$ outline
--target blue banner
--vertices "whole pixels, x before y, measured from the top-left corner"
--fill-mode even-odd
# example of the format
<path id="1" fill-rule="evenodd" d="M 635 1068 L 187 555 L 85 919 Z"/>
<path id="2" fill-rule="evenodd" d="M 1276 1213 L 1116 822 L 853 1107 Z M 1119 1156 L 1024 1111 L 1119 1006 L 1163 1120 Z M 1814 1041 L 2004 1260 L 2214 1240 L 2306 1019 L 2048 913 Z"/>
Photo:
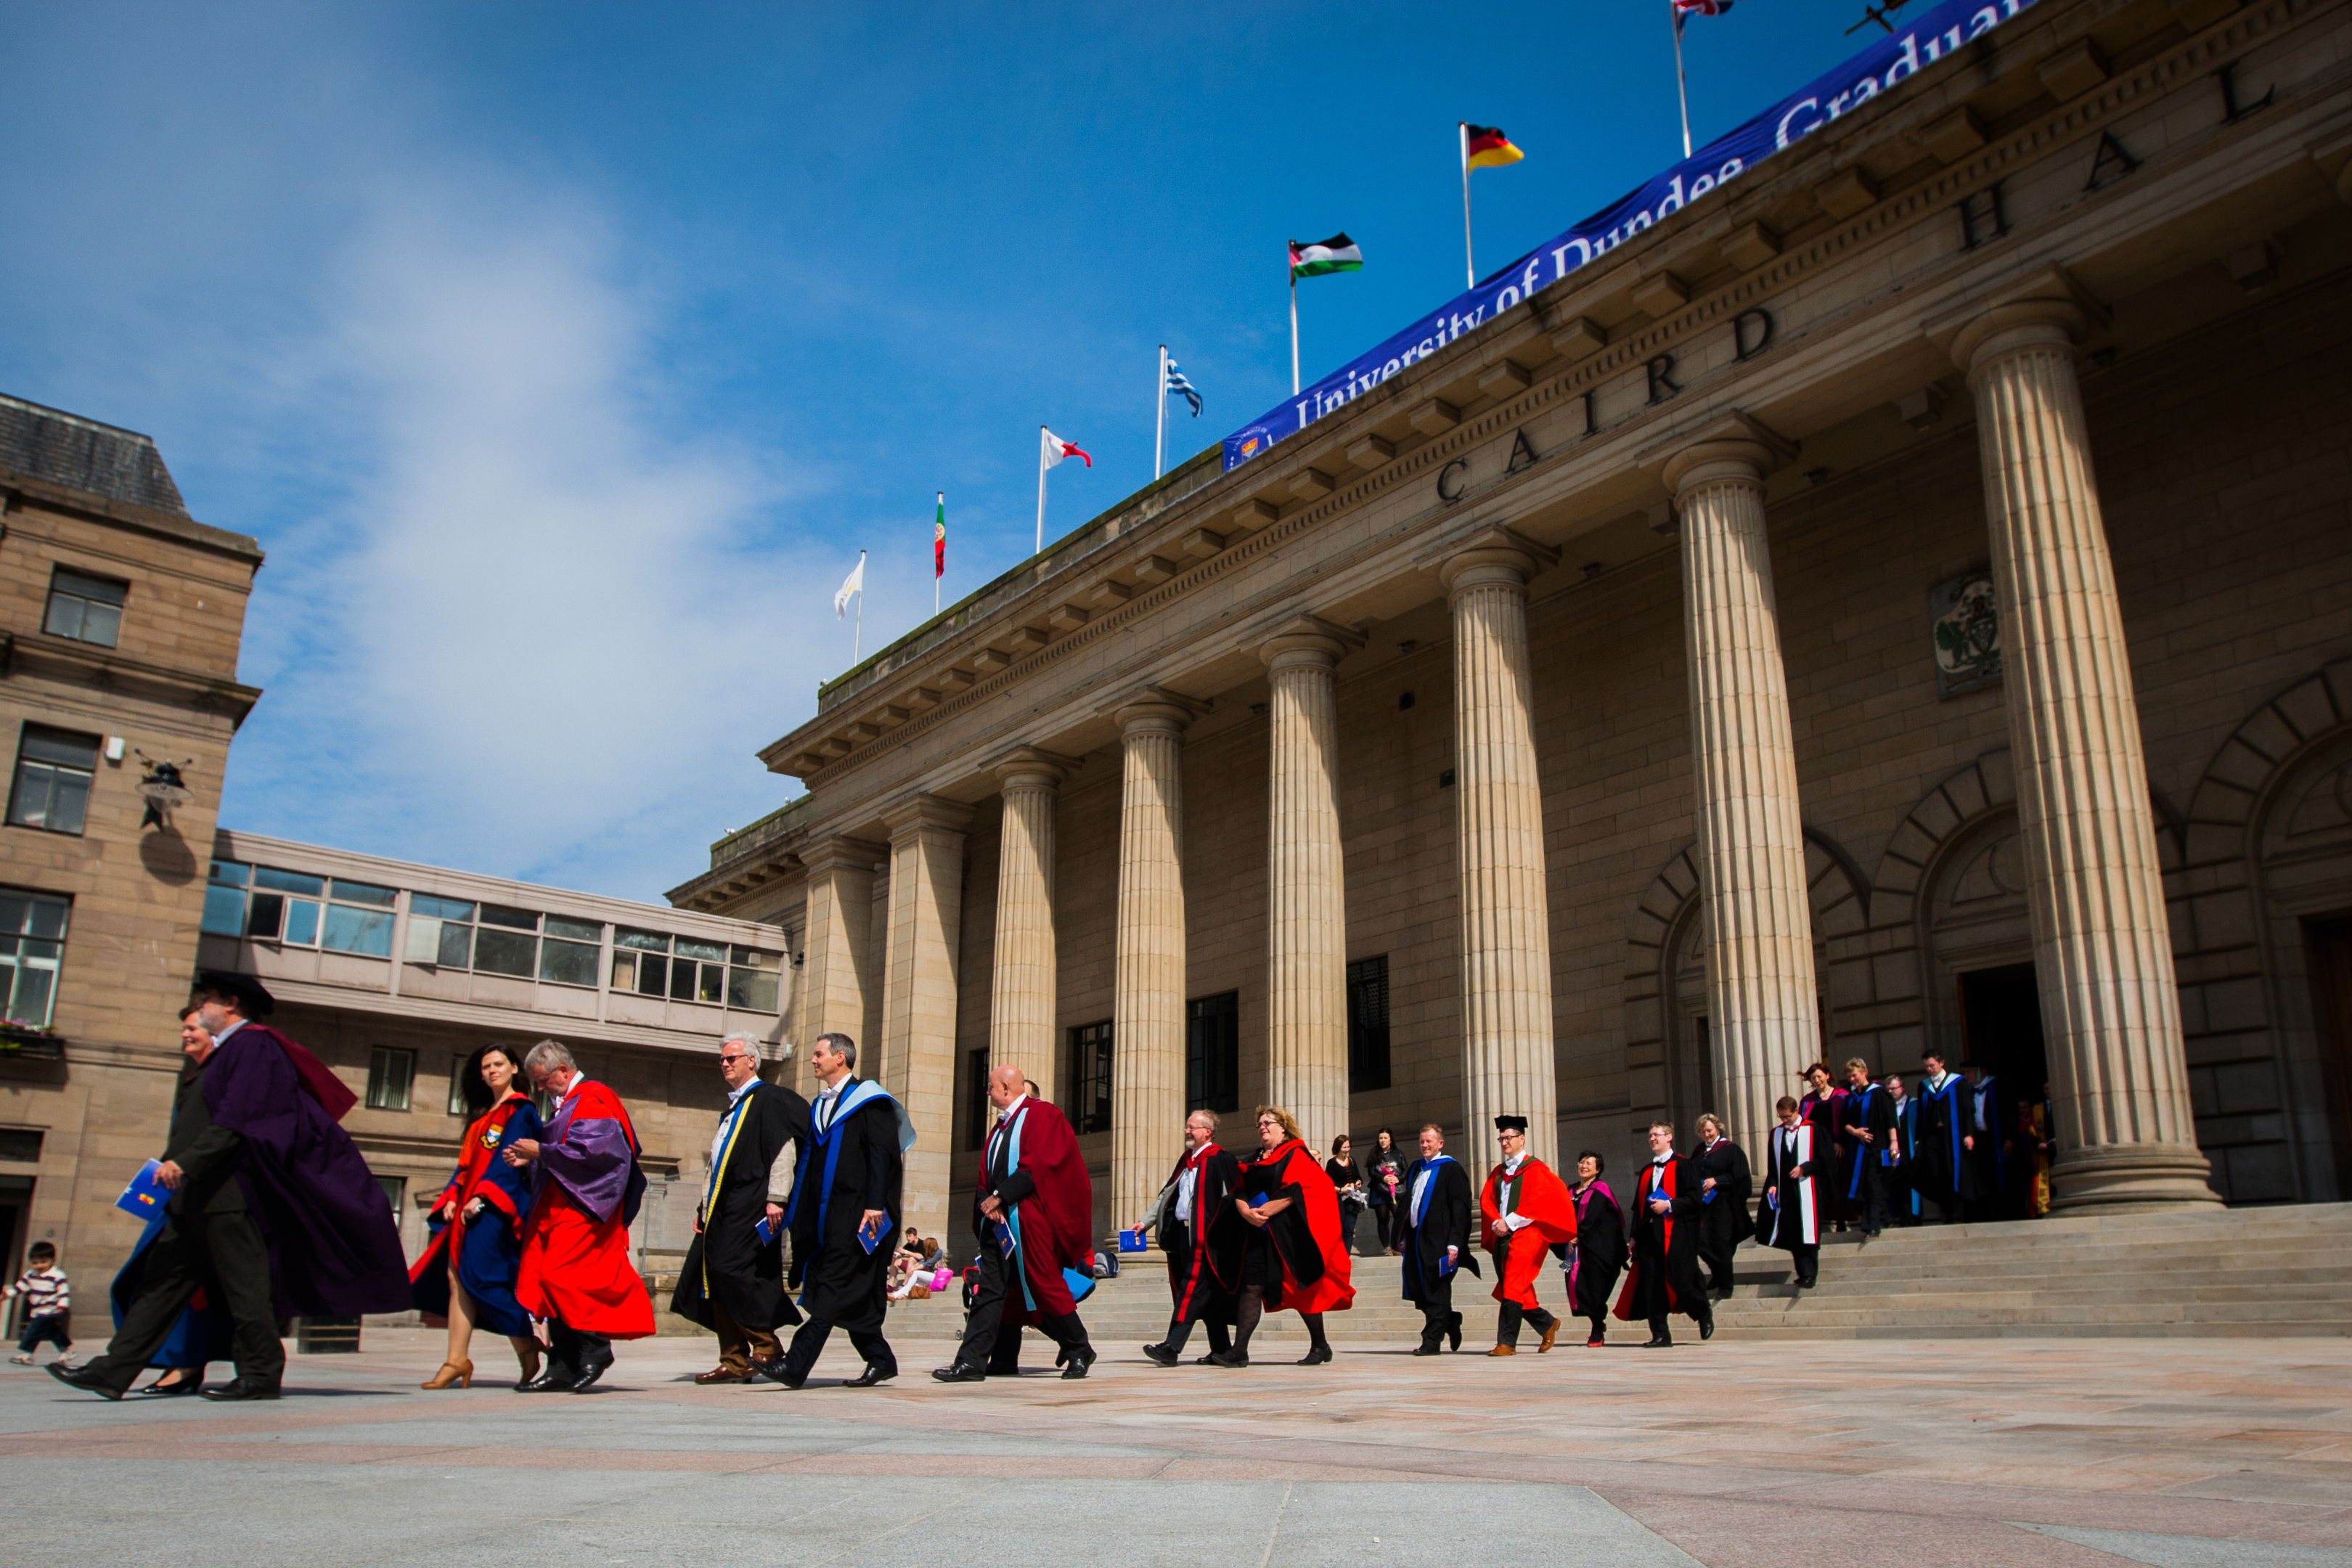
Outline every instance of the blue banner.
<path id="1" fill-rule="evenodd" d="M 1854 110 L 2034 4 L 2037 0 L 1946 0 L 1906 26 L 1758 115 L 1618 202 L 1514 261 L 1471 289 L 1310 386 L 1223 441 L 1223 468 L 1228 470 L 1343 406 L 1389 378 L 1739 175 L 1780 150 Z"/>

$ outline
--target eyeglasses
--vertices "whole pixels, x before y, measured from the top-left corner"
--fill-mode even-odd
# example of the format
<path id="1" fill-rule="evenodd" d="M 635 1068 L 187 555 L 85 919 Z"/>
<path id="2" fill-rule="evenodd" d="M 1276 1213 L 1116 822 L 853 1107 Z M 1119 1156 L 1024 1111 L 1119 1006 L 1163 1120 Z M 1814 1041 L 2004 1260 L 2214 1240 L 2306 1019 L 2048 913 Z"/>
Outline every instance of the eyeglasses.
<path id="1" fill-rule="evenodd" d="M 723 1055 L 719 1058 L 719 1064 L 723 1066 L 751 1060 L 748 1054 L 738 1053 L 731 1055 Z"/>

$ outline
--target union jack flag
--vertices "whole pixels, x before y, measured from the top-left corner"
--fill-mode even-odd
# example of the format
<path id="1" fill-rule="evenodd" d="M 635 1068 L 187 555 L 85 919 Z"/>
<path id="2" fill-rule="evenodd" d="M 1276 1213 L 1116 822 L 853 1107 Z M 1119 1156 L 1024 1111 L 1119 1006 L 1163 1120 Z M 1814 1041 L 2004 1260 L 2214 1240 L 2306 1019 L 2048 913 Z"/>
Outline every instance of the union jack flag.
<path id="1" fill-rule="evenodd" d="M 1678 36 L 1687 17 L 1693 16 L 1716 16 L 1727 14 L 1732 7 L 1736 0 L 1670 0 L 1675 26 Z"/>

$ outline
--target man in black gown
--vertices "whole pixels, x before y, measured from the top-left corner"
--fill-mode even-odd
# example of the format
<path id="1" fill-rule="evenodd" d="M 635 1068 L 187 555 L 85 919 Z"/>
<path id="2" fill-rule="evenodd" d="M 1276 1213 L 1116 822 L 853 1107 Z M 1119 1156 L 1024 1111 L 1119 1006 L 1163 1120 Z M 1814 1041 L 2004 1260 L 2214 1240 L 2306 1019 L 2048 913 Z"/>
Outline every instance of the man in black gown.
<path id="1" fill-rule="evenodd" d="M 782 1288 L 783 1219 L 799 1149 L 809 1134 L 808 1103 L 789 1089 L 761 1081 L 757 1040 L 740 1033 L 722 1040 L 718 1062 L 730 1099 L 711 1145 L 710 1166 L 692 1241 L 673 1298 L 672 1311 L 714 1331 L 720 1343 L 719 1363 L 695 1379 L 701 1384 L 751 1382 L 753 1363 L 775 1361 L 781 1353 L 775 1329 L 802 1321 Z"/>
<path id="2" fill-rule="evenodd" d="M 1891 1218 L 1892 1200 L 1898 1173 L 1890 1155 L 1896 1145 L 1896 1109 L 1891 1096 L 1874 1081 L 1867 1063 L 1855 1058 L 1845 1064 L 1849 1088 L 1841 1108 L 1841 1136 L 1846 1150 L 1846 1197 L 1866 1238 L 1878 1236 Z"/>
<path id="3" fill-rule="evenodd" d="M 1458 1352 L 1462 1342 L 1462 1316 L 1451 1304 L 1454 1273 L 1463 1267 L 1476 1274 L 1480 1268 L 1470 1248 L 1471 1218 L 1475 1207 L 1467 1171 L 1444 1152 L 1444 1130 L 1432 1122 L 1419 1130 L 1420 1157 L 1407 1173 L 1400 1226 L 1403 1296 L 1419 1306 L 1425 1322 L 1416 1355 L 1436 1355 L 1444 1341 Z"/>
<path id="4" fill-rule="evenodd" d="M 1960 1188 L 1966 1156 L 1966 1123 L 1969 1115 L 1969 1096 L 1959 1078 L 1948 1072 L 1942 1051 L 1931 1048 L 1923 1053 L 1922 1063 L 1926 1075 L 1918 1085 L 1916 1136 L 1911 1170 L 1914 1191 L 1937 1205 L 1947 1224 L 1960 1219 Z"/>
<path id="5" fill-rule="evenodd" d="M 1660 1121 L 1648 1130 L 1653 1160 L 1636 1174 L 1632 1208 L 1632 1268 L 1615 1311 L 1620 1320 L 1644 1319 L 1651 1329 L 1650 1349 L 1672 1346 L 1669 1312 L 1680 1312 L 1698 1321 L 1702 1341 L 1710 1338 L 1715 1329 L 1711 1303 L 1698 1259 L 1699 1233 L 1702 1227 L 1702 1180 L 1690 1159 L 1675 1156 L 1673 1126 Z"/>
<path id="6" fill-rule="evenodd" d="M 1752 1226 L 1748 1206 L 1753 1195 L 1753 1176 L 1748 1155 L 1729 1139 L 1721 1120 L 1710 1112 L 1699 1117 L 1700 1148 L 1688 1157 L 1700 1186 L 1699 1256 L 1708 1276 L 1707 1288 L 1717 1299 L 1727 1299 L 1733 1293 L 1734 1255 L 1738 1244 L 1751 1234 Z"/>
<path id="7" fill-rule="evenodd" d="M 803 1288 L 799 1305 L 807 1315 L 782 1358 L 756 1364 L 759 1373 L 794 1390 L 803 1385 L 834 1327 L 845 1329 L 866 1366 L 845 1387 L 869 1387 L 898 1375 L 896 1355 L 881 1332 L 887 1308 L 887 1269 L 903 1209 L 904 1155 L 914 1141 L 913 1126 L 903 1107 L 877 1083 L 854 1076 L 858 1049 L 850 1036 L 829 1032 L 813 1044 L 810 1061 L 824 1088 L 810 1110 L 810 1135 L 803 1144 L 787 1216 L 793 1241 L 791 1283 Z"/>
<path id="8" fill-rule="evenodd" d="M 1217 1115 L 1206 1110 L 1192 1111 L 1185 1124 L 1183 1154 L 1171 1176 L 1158 1228 L 1160 1245 L 1168 1258 L 1173 1311 L 1162 1342 L 1142 1346 L 1145 1356 L 1162 1366 L 1176 1366 L 1194 1322 L 1205 1322 L 1211 1355 L 1230 1352 L 1234 1291 L 1239 1283 L 1244 1229 L 1232 1205 L 1240 1167 L 1235 1156 L 1214 1142 Z"/>

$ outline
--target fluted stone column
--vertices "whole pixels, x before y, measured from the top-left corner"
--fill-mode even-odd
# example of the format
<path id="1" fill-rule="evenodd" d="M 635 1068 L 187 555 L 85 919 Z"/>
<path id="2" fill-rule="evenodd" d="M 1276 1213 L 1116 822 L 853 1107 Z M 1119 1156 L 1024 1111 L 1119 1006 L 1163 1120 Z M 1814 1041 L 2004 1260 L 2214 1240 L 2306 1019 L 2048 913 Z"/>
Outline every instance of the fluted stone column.
<path id="1" fill-rule="evenodd" d="M 1465 1162 L 1481 1173 L 1501 1157 L 1492 1119 L 1499 1113 L 1528 1117 L 1529 1152 L 1557 1169 L 1557 1095 L 1541 796 L 1532 725 L 1527 624 L 1527 583 L 1558 553 L 1498 525 L 1465 540 L 1439 568 L 1454 616 L 1457 841 Z"/>
<path id="2" fill-rule="evenodd" d="M 969 805 L 922 795 L 885 816 L 890 834 L 889 914 L 885 970 L 882 1054 L 870 1073 L 861 1057 L 861 1076 L 877 1077 L 911 1113 L 919 1141 L 906 1159 L 904 1218 L 929 1234 L 946 1235 L 953 1102 L 962 864 Z"/>
<path id="3" fill-rule="evenodd" d="M 1271 730 L 1269 863 L 1269 1100 L 1291 1111 L 1312 1147 L 1328 1148 L 1329 1139 L 1349 1128 L 1348 1035 L 1345 984 L 1346 939 L 1343 867 L 1336 793 L 1336 665 L 1353 639 L 1328 623 L 1302 616 L 1285 626 L 1259 650 L 1269 669 Z"/>
<path id="4" fill-rule="evenodd" d="M 1751 1158 L 1764 1146 L 1777 1097 L 1796 1091 L 1797 1075 L 1822 1049 L 1796 766 L 1767 533 L 1762 478 L 1790 453 L 1786 442 L 1737 413 L 1699 434 L 1664 466 L 1679 524 L 1696 812 L 1707 933 L 1710 1034 L 1721 1112 Z"/>
<path id="5" fill-rule="evenodd" d="M 871 935 L 875 870 L 890 853 L 884 845 L 835 837 L 814 842 L 800 852 L 807 877 L 807 921 L 803 965 L 796 988 L 793 1074 L 805 1089 L 814 1081 L 807 1064 L 810 1046 L 821 1033 L 849 1034 L 870 1058 L 881 1042 L 866 1037 L 866 1021 L 875 997 L 871 982 L 877 968 Z"/>
<path id="6" fill-rule="evenodd" d="M 1058 788 L 1068 761 L 1026 746 L 998 760 L 994 767 L 1002 788 L 1003 809 L 992 971 L 990 1065 L 1017 1064 L 1047 1099 L 1055 1093 L 1057 988 L 1057 952 L 1055 921 L 1055 815 Z"/>
<path id="7" fill-rule="evenodd" d="M 1123 759 L 1114 990 L 1112 1182 L 1117 1222 L 1126 1227 L 1140 1218 L 1180 1152 L 1185 1110 L 1187 923 L 1182 880 L 1181 737 L 1195 710 L 1190 700 L 1149 688 L 1118 708 Z"/>
<path id="8" fill-rule="evenodd" d="M 2042 1017 L 2050 1057 L 2059 1155 L 2053 1172 L 2053 1209 L 2169 1207 L 2217 1204 L 2195 1136 L 2164 896 L 2137 709 L 2114 575 L 2094 478 L 2075 364 L 2075 336 L 2101 314 L 2064 273 L 2052 268 L 2031 279 L 1962 329 L 1953 347 L 1975 394 L 1995 580 L 2000 604 L 2002 658 Z"/>

